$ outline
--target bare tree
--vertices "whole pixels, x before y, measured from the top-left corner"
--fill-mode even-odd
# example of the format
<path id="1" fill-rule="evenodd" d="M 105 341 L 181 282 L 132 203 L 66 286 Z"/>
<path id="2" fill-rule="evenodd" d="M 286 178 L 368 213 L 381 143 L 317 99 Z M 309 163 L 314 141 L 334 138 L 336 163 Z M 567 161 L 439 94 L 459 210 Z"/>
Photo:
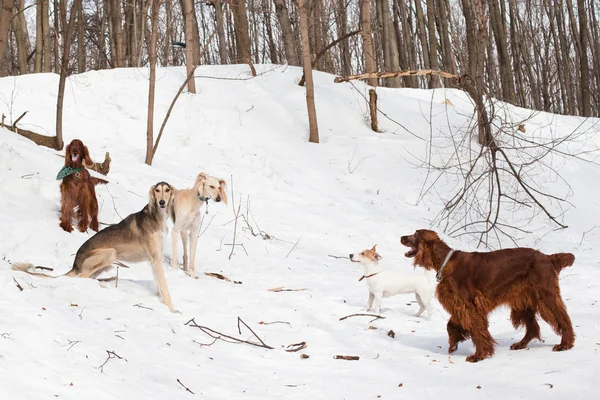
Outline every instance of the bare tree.
<path id="1" fill-rule="evenodd" d="M 24 0 L 14 0 L 12 23 L 17 45 L 17 56 L 20 75 L 26 74 L 29 72 L 28 65 L 28 50 L 29 42 L 28 38 L 27 27 L 23 13 L 24 9 Z"/>
<path id="2" fill-rule="evenodd" d="M 312 71 L 312 64 L 310 48 L 308 21 L 308 13 L 306 4 L 306 0 L 299 0 L 300 27 L 301 31 L 303 58 L 303 68 L 306 79 L 306 96 L 309 124 L 309 129 L 310 133 L 309 138 L 309 142 L 315 143 L 319 143 L 319 139 L 317 119 L 314 97 L 314 89 Z"/>
<path id="3" fill-rule="evenodd" d="M 184 8 L 186 47 L 186 69 L 188 74 L 196 63 L 198 44 L 195 40 L 195 36 L 193 33 L 193 19 L 196 15 L 192 13 L 193 5 L 192 0 L 183 0 L 182 3 Z M 195 79 L 190 79 L 188 83 L 188 91 L 195 94 L 196 92 Z"/>
<path id="4" fill-rule="evenodd" d="M 361 0 L 361 33 L 363 38 L 363 42 L 365 66 L 365 72 L 370 73 L 377 72 L 377 67 L 374 48 L 371 33 L 371 21 L 370 0 Z M 372 78 L 368 80 L 369 85 L 376 87 L 377 85 L 377 78 Z"/>
<path id="5" fill-rule="evenodd" d="M 280 24 L 282 32 L 285 55 L 288 64 L 296 66 L 300 65 L 296 49 L 297 47 L 294 39 L 295 37 L 291 24 L 287 7 L 284 0 L 274 0 L 276 10 L 276 14 Z"/>
<path id="6" fill-rule="evenodd" d="M 158 34 L 158 23 L 161 0 L 148 0 L 152 2 L 151 33 L 148 52 L 150 68 L 149 87 L 147 122 L 147 131 L 146 135 L 147 139 L 146 155 L 145 162 L 148 166 L 152 164 L 154 140 L 153 136 L 154 128 L 153 129 L 154 115 L 155 87 L 156 79 L 157 48 Z"/>
<path id="7" fill-rule="evenodd" d="M 66 5 L 61 16 L 63 22 L 62 26 L 66 28 L 63 37 L 63 53 L 61 63 L 57 100 L 56 129 L 56 149 L 61 151 L 64 146 L 62 127 L 64 96 L 66 82 L 68 71 L 71 45 L 75 24 L 76 16 L 82 0 L 74 0 L 71 9 L 68 24 L 64 22 L 66 19 Z"/>

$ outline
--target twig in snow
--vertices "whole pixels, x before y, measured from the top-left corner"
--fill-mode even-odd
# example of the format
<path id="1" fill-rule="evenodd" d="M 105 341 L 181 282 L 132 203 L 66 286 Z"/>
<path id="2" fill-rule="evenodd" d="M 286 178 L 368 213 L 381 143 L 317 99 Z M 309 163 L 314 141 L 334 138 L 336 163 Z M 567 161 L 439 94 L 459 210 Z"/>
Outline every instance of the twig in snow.
<path id="1" fill-rule="evenodd" d="M 267 346 L 258 336 L 239 316 L 238 315 L 237 321 L 238 319 L 238 325 L 237 323 L 239 333 L 241 336 L 241 330 L 240 323 L 242 323 L 259 341 L 263 346 Z"/>
<path id="2" fill-rule="evenodd" d="M 585 237 L 586 234 L 589 233 L 595 229 L 600 227 L 600 226 L 596 226 L 592 227 L 592 228 L 588 230 L 583 233 L 580 241 L 579 246 L 581 246 Z"/>
<path id="3" fill-rule="evenodd" d="M 269 288 L 268 291 L 275 292 L 294 291 L 293 292 L 303 291 L 307 290 L 307 288 L 293 289 L 284 288 L 282 285 L 282 287 L 278 287 L 270 289 Z"/>
<path id="4" fill-rule="evenodd" d="M 229 343 L 233 343 L 238 344 L 242 343 L 251 345 L 257 347 L 269 349 L 273 349 L 273 347 L 266 345 L 263 341 L 259 339 L 259 343 L 248 340 L 242 340 L 219 332 L 207 327 L 199 325 L 195 322 L 195 319 L 192 319 L 185 323 L 185 325 L 200 329 L 204 333 L 216 340 L 220 340 Z M 238 318 L 238 326 L 239 324 L 239 316 Z M 254 334 L 257 339 L 259 338 Z"/>
<path id="5" fill-rule="evenodd" d="M 134 305 L 133 306 L 133 307 L 144 308 L 144 309 L 153 310 L 152 308 L 141 305 L 141 303 L 139 303 Z"/>
<path id="6" fill-rule="evenodd" d="M 354 159 L 356 152 L 357 146 L 356 146 L 352 157 L 350 161 L 348 163 L 348 170 L 350 174 L 354 173 L 356 170 L 360 165 L 363 162 L 367 159 L 374 156 L 376 154 L 372 154 L 362 158 L 355 166 L 356 167 L 352 168 L 351 165 Z"/>
<path id="7" fill-rule="evenodd" d="M 81 310 L 79 314 L 79 317 L 81 321 L 82 319 L 82 314 L 84 310 L 87 306 L 84 306 Z"/>
<path id="8" fill-rule="evenodd" d="M 111 359 L 116 358 L 121 360 L 125 360 L 127 363 L 127 359 L 124 358 L 120 356 L 113 351 L 110 351 L 106 350 L 106 351 L 108 355 L 106 359 L 103 364 L 96 368 L 101 370 L 99 371 L 102 373 L 104 373 L 103 368 Z"/>
<path id="9" fill-rule="evenodd" d="M 297 246 L 301 238 L 301 236 L 300 236 L 294 245 L 288 253 L 285 258 L 287 259 L 288 257 L 291 253 Z"/>
<path id="10" fill-rule="evenodd" d="M 11 336 L 11 333 L 6 332 L 1 334 L 0 335 L 1 336 L 3 337 L 1 338 L 13 340 L 10 336 Z"/>
<path id="11" fill-rule="evenodd" d="M 380 319 L 384 319 L 387 317 L 379 316 L 381 315 L 362 313 L 357 313 L 359 314 L 353 314 L 340 318 L 339 321 L 341 321 L 351 317 L 360 316 L 364 316 L 375 317 L 374 321 L 375 320 Z"/>
<path id="12" fill-rule="evenodd" d="M 119 217 L 121 219 L 123 219 L 119 213 L 116 208 L 115 202 L 115 198 L 114 197 L 110 191 L 108 187 L 109 186 L 106 186 L 106 190 L 107 190 L 112 199 L 113 207 L 116 213 Z"/>
<path id="13" fill-rule="evenodd" d="M 288 324 L 291 328 L 291 323 L 284 321 L 280 321 L 266 322 L 262 321 L 258 323 L 262 325 L 280 324 Z"/>
<path id="14" fill-rule="evenodd" d="M 241 206 L 241 194 L 240 197 L 238 208 L 236 212 L 235 205 L 235 198 L 233 181 L 233 177 L 232 174 L 230 178 L 231 182 L 231 190 L 232 196 L 231 194 L 232 202 L 232 208 L 234 213 L 235 219 L 234 225 L 233 240 L 231 251 L 228 258 L 230 261 L 233 254 L 235 247 L 236 243 L 237 228 L 237 224 L 240 212 Z"/>
<path id="15" fill-rule="evenodd" d="M 286 349 L 286 352 L 296 352 L 306 348 L 307 346 L 306 342 L 304 341 L 302 342 L 288 345 Z"/>
<path id="16" fill-rule="evenodd" d="M 241 246 L 244 250 L 247 256 L 248 255 L 249 255 L 243 243 L 233 243 L 231 244 L 223 244 L 226 246 L 232 246 L 232 252 L 233 250 L 233 246 Z"/>
<path id="17" fill-rule="evenodd" d="M 49 267 L 39 266 L 35 266 L 35 269 L 43 270 L 48 271 L 53 271 L 54 269 Z"/>
<path id="18" fill-rule="evenodd" d="M 195 395 L 196 394 L 192 391 L 186 386 L 177 378 L 177 382 L 188 392 L 190 392 L 190 393 Z"/>
<path id="19" fill-rule="evenodd" d="M 13 279 L 17 287 L 20 291 L 21 291 L 25 290 L 23 288 L 15 278 L 13 276 Z"/>
<path id="20" fill-rule="evenodd" d="M 336 359 L 351 360 L 359 360 L 359 356 L 352 356 L 340 355 L 336 355 L 332 358 Z"/>
<path id="21" fill-rule="evenodd" d="M 239 281 L 234 281 L 229 278 L 228 278 L 221 274 L 217 273 L 204 272 L 205 275 L 213 277 L 219 279 L 224 280 L 228 282 L 232 282 L 235 284 L 240 284 L 243 282 Z"/>

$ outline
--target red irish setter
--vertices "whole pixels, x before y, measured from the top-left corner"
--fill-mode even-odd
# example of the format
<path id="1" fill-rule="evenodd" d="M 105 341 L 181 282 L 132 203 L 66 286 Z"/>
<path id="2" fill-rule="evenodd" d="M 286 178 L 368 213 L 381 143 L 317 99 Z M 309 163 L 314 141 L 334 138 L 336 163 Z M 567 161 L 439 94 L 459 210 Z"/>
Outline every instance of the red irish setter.
<path id="1" fill-rule="evenodd" d="M 90 157 L 87 147 L 83 144 L 81 140 L 75 139 L 66 147 L 65 158 L 65 165 L 64 169 L 68 175 L 63 178 L 60 186 L 61 196 L 61 211 L 60 224 L 61 228 L 68 232 L 73 231 L 72 222 L 73 212 L 75 207 L 77 207 L 78 228 L 81 232 L 85 232 L 89 226 L 93 231 L 98 231 L 98 205 L 94 185 L 100 183 L 107 183 L 107 181 L 100 179 L 91 177 L 89 173 L 85 168 L 85 165 L 91 166 L 93 163 Z"/>
<path id="2" fill-rule="evenodd" d="M 449 353 L 456 351 L 459 343 L 471 338 L 476 348 L 475 353 L 467 357 L 465 361 L 476 362 L 493 355 L 495 342 L 488 330 L 488 314 L 497 307 L 504 304 L 511 308 L 510 318 L 514 327 L 525 326 L 526 332 L 522 340 L 511 345 L 511 350 L 524 349 L 533 338 L 540 339 L 540 328 L 536 319 L 536 312 L 562 337 L 561 342 L 553 347 L 553 351 L 568 350 L 574 346 L 575 336 L 570 319 L 560 294 L 558 275 L 562 269 L 573 264 L 576 257 L 570 253 L 544 254 L 531 248 L 516 248 L 485 252 L 473 252 L 453 251 L 435 232 L 428 230 L 417 230 L 413 235 L 401 237 L 401 243 L 411 249 L 404 256 L 414 259 L 414 264 L 437 272 L 438 284 L 436 292 L 439 301 L 450 315 L 447 327 L 449 339 Z"/>

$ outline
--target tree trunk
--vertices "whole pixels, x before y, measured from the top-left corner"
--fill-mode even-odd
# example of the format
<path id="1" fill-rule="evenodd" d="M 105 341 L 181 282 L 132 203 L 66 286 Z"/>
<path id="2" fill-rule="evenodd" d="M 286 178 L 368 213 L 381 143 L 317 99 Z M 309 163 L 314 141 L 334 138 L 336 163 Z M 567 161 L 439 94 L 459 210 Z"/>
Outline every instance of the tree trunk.
<path id="1" fill-rule="evenodd" d="M 24 4 L 24 0 L 14 0 L 13 7 L 13 14 L 12 23 L 15 34 L 17 49 L 17 57 L 20 75 L 26 74 L 29 72 L 27 59 L 28 47 L 28 42 L 27 27 L 23 13 Z"/>
<path id="2" fill-rule="evenodd" d="M 124 44 L 124 37 L 122 25 L 122 13 L 119 0 L 108 0 L 111 1 L 111 9 L 112 23 L 114 38 L 115 50 L 116 58 L 115 67 L 121 68 L 126 66 L 126 60 Z"/>
<path id="3" fill-rule="evenodd" d="M 436 33 L 435 18 L 435 11 L 434 0 L 427 0 L 427 26 L 429 41 L 429 54 L 430 68 L 433 70 L 439 70 L 438 55 L 438 50 Z M 429 88 L 439 88 L 441 85 L 439 78 L 435 76 L 431 75 L 429 78 Z"/>
<path id="4" fill-rule="evenodd" d="M 456 64 L 452 50 L 450 38 L 449 15 L 446 6 L 446 0 L 436 0 L 437 4 L 437 9 L 439 10 L 440 32 L 440 36 L 442 44 L 442 53 L 444 69 L 447 72 L 454 74 L 456 74 Z"/>
<path id="5" fill-rule="evenodd" d="M 52 60 L 51 51 L 51 39 L 50 35 L 49 14 L 49 0 L 42 0 L 42 22 L 43 44 L 43 72 L 52 72 L 51 65 Z"/>
<path id="6" fill-rule="evenodd" d="M 237 52 L 236 63 L 248 63 L 250 61 L 250 42 L 246 10 L 245 0 L 232 0 L 231 4 L 235 27 L 235 32 L 237 41 Z"/>
<path id="7" fill-rule="evenodd" d="M 585 117 L 591 117 L 590 88 L 590 74 L 588 60 L 588 26 L 586 9 L 584 0 L 577 0 L 577 6 L 579 22 L 579 40 L 581 49 L 579 57 L 580 57 L 580 76 L 581 84 L 580 82 L 581 94 L 581 115 Z"/>
<path id="8" fill-rule="evenodd" d="M 408 66 L 404 67 L 410 70 L 417 70 L 416 55 L 416 47 L 413 40 L 412 27 L 409 21 L 406 5 L 404 0 L 396 0 L 397 8 L 397 13 L 399 14 L 399 18 L 402 25 L 402 36 L 404 39 L 404 47 L 400 51 L 405 53 L 407 57 Z M 418 88 L 418 78 L 413 76 L 403 78 L 406 86 L 414 88 Z"/>
<path id="9" fill-rule="evenodd" d="M 215 8 L 216 24 L 216 28 L 218 37 L 218 41 L 220 61 L 222 65 L 227 64 L 227 43 L 225 35 L 223 13 L 223 3 L 217 0 L 214 3 Z"/>
<path id="10" fill-rule="evenodd" d="M 157 52 L 158 30 L 159 8 L 160 10 L 161 0 L 151 0 L 152 4 L 151 33 L 150 42 L 148 48 L 149 63 L 150 70 L 148 103 L 147 126 L 147 142 L 145 163 L 148 165 L 152 165 L 154 154 L 153 124 L 154 120 L 154 110 L 155 90 L 156 74 Z"/>
<path id="11" fill-rule="evenodd" d="M 513 104 L 515 103 L 514 82 L 508 49 L 508 42 L 506 32 L 506 28 L 504 24 L 504 16 L 501 14 L 498 0 L 490 0 L 489 4 L 490 8 L 490 24 L 494 34 L 499 63 L 501 84 L 502 88 L 502 100 Z"/>
<path id="12" fill-rule="evenodd" d="M 193 26 L 194 28 L 193 20 L 194 14 L 192 13 L 193 5 L 193 0 L 183 0 L 185 24 L 185 40 L 186 48 L 185 46 L 186 58 L 186 70 L 188 74 L 192 71 L 198 60 L 196 60 L 197 56 L 196 51 L 199 45 L 195 40 L 195 36 L 193 33 Z M 193 78 L 188 81 L 188 92 L 195 94 L 196 92 L 195 79 Z"/>
<path id="13" fill-rule="evenodd" d="M 371 36 L 371 24 L 370 0 L 361 0 L 361 27 L 363 42 L 365 65 L 365 72 L 370 73 L 377 72 L 377 68 L 373 43 Z M 368 78 L 368 84 L 375 88 L 378 85 L 377 78 Z"/>
<path id="14" fill-rule="evenodd" d="M 421 44 L 421 48 L 423 56 L 423 64 L 425 69 L 427 70 L 431 69 L 430 60 L 429 53 L 430 55 L 429 46 L 427 40 L 427 34 L 425 26 L 425 19 L 421 3 L 421 0 L 415 0 L 415 5 L 417 24 L 417 28 L 418 36 L 420 40 Z M 428 87 L 431 88 L 431 77 L 428 77 Z"/>
<path id="15" fill-rule="evenodd" d="M 266 30 L 266 34 L 268 41 L 269 50 L 271 63 L 275 64 L 279 64 L 276 44 L 272 30 L 270 0 L 263 0 L 264 8 L 264 14 L 263 12 L 264 19 L 264 23 Z"/>
<path id="16" fill-rule="evenodd" d="M 9 31 L 11 19 L 12 6 L 13 4 L 12 0 L 2 0 L 2 6 L 0 16 L 0 61 L 3 65 L 0 68 L 0 77 L 8 75 L 9 69 L 4 65 L 5 55 L 7 47 L 9 36 Z"/>
<path id="17" fill-rule="evenodd" d="M 54 30 L 53 50 L 54 56 L 54 73 L 60 73 L 60 68 L 59 45 L 59 34 L 60 30 L 59 15 L 59 0 L 53 0 Z"/>
<path id="18" fill-rule="evenodd" d="M 283 40 L 284 50 L 287 62 L 289 65 L 298 66 L 300 65 L 296 48 L 295 38 L 289 17 L 289 13 L 284 0 L 274 0 L 277 18 L 278 18 L 281 28 Z"/>
<path id="19" fill-rule="evenodd" d="M 79 8 L 82 0 L 74 0 L 71 10 L 68 24 L 63 24 L 65 31 L 63 34 L 63 54 L 61 62 L 60 74 L 57 101 L 56 128 L 56 150 L 62 150 L 64 146 L 62 130 L 62 119 L 63 113 L 64 95 L 70 55 L 70 51 L 76 17 Z M 64 22 L 66 19 L 66 15 L 64 15 Z"/>
<path id="20" fill-rule="evenodd" d="M 78 11 L 77 23 L 78 31 L 77 42 L 78 48 L 78 57 L 77 61 L 78 65 L 78 72 L 82 73 L 86 71 L 86 55 L 85 32 L 85 20 L 83 11 L 83 7 L 80 7 Z"/>
<path id="21" fill-rule="evenodd" d="M 312 62 L 311 57 L 309 36 L 308 17 L 308 13 L 306 5 L 306 0 L 299 0 L 300 28 L 301 32 L 303 59 L 303 68 L 306 79 L 306 98 L 308 114 L 310 135 L 309 136 L 309 142 L 315 143 L 319 143 L 319 139 L 317 119 L 314 97 L 314 89 L 312 71 Z"/>
<path id="22" fill-rule="evenodd" d="M 36 27 L 35 58 L 35 62 L 34 73 L 42 73 L 43 57 L 43 27 L 42 23 L 43 19 L 42 17 L 43 13 L 43 4 L 45 0 L 36 0 Z"/>

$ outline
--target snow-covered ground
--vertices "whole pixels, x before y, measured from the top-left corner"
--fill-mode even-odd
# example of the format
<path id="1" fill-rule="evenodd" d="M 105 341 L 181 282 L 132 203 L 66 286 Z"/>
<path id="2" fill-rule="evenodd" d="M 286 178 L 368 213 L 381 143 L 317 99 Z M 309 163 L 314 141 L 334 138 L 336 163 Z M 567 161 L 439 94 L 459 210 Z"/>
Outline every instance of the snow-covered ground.
<path id="1" fill-rule="evenodd" d="M 196 262 L 196 272 L 217 272 L 243 283 L 237 285 L 202 275 L 196 280 L 165 266 L 173 303 L 183 314 L 171 314 L 156 296 L 150 266 L 144 263 L 119 272 L 118 286 L 85 279 L 41 279 L 10 270 L 10 262 L 23 261 L 54 267 L 56 275 L 69 270 L 78 247 L 94 233 L 64 232 L 58 227 L 59 191 L 55 177 L 63 162 L 59 154 L 0 128 L 0 375 L 0 399 L 183 399 L 192 396 L 177 380 L 197 395 L 212 399 L 317 398 L 321 399 L 474 398 L 498 399 L 597 398 L 600 373 L 599 251 L 595 245 L 600 238 L 599 188 L 600 166 L 571 159 L 557 164 L 574 192 L 564 219 L 570 228 L 553 232 L 549 222 L 536 219 L 537 233 L 518 242 L 551 253 L 564 251 L 576 254 L 576 265 L 561 272 L 561 289 L 578 337 L 573 350 L 555 354 L 550 347 L 560 339 L 541 321 L 544 342 L 532 342 L 528 350 L 513 352 L 507 348 L 524 334 L 512 328 L 504 307 L 491 314 L 490 329 L 498 343 L 495 357 L 473 365 L 464 360 L 474 350 L 470 341 L 462 344 L 453 356 L 447 356 L 446 314 L 436 300 L 431 320 L 412 317 L 418 308 L 411 294 L 384 299 L 381 320 L 359 317 L 338 321 L 343 316 L 361 311 L 368 294 L 359 265 L 337 258 L 376 244 L 387 267 L 412 271 L 398 237 L 429 226 L 441 207 L 438 194 L 416 202 L 428 172 L 414 165 L 427 156 L 430 134 L 439 150 L 450 145 L 447 135 L 465 125 L 473 108 L 461 92 L 450 90 L 379 89 L 380 107 L 391 119 L 380 118 L 381 135 L 369 131 L 363 84 L 334 84 L 332 75 L 315 73 L 316 98 L 321 144 L 309 144 L 304 89 L 297 86 L 301 69 L 261 65 L 262 75 L 250 80 L 246 66 L 200 67 L 196 95 L 183 94 L 170 118 L 152 167 L 144 164 L 147 91 L 147 69 L 97 70 L 69 78 L 66 91 L 64 126 L 65 143 L 80 137 L 98 162 L 108 150 L 113 158 L 108 185 L 97 187 L 101 223 L 113 223 L 146 205 L 149 186 L 164 179 L 179 188 L 189 187 L 200 170 L 227 180 L 234 199 L 255 229 L 265 231 L 272 239 L 254 238 L 240 221 L 234 254 L 229 261 L 234 226 L 232 206 L 211 203 L 203 225 Z M 12 119 L 29 110 L 20 127 L 54 135 L 57 76 L 50 73 L 0 79 L 0 110 Z M 182 68 L 162 68 L 157 72 L 156 130 L 185 75 Z M 238 316 L 274 350 L 221 342 L 207 346 L 212 340 L 197 329 L 183 324 L 194 318 L 196 323 L 235 337 L 253 339 L 248 329 L 238 333 Z M 580 118 L 551 116 L 541 113 L 528 122 L 528 133 L 551 128 L 553 134 L 567 134 L 580 126 Z M 458 239 L 442 236 L 453 248 L 474 249 L 477 243 L 466 237 Z M 285 352 L 287 345 L 306 341 L 308 347 L 298 353 Z M 267 290 L 279 286 L 307 290 L 275 293 Z M 334 360 L 337 354 L 359 356 L 359 361 Z M 547 182 L 553 190 L 565 190 L 562 182 Z M 529 111 L 508 107 L 510 113 L 526 115 Z"/>

